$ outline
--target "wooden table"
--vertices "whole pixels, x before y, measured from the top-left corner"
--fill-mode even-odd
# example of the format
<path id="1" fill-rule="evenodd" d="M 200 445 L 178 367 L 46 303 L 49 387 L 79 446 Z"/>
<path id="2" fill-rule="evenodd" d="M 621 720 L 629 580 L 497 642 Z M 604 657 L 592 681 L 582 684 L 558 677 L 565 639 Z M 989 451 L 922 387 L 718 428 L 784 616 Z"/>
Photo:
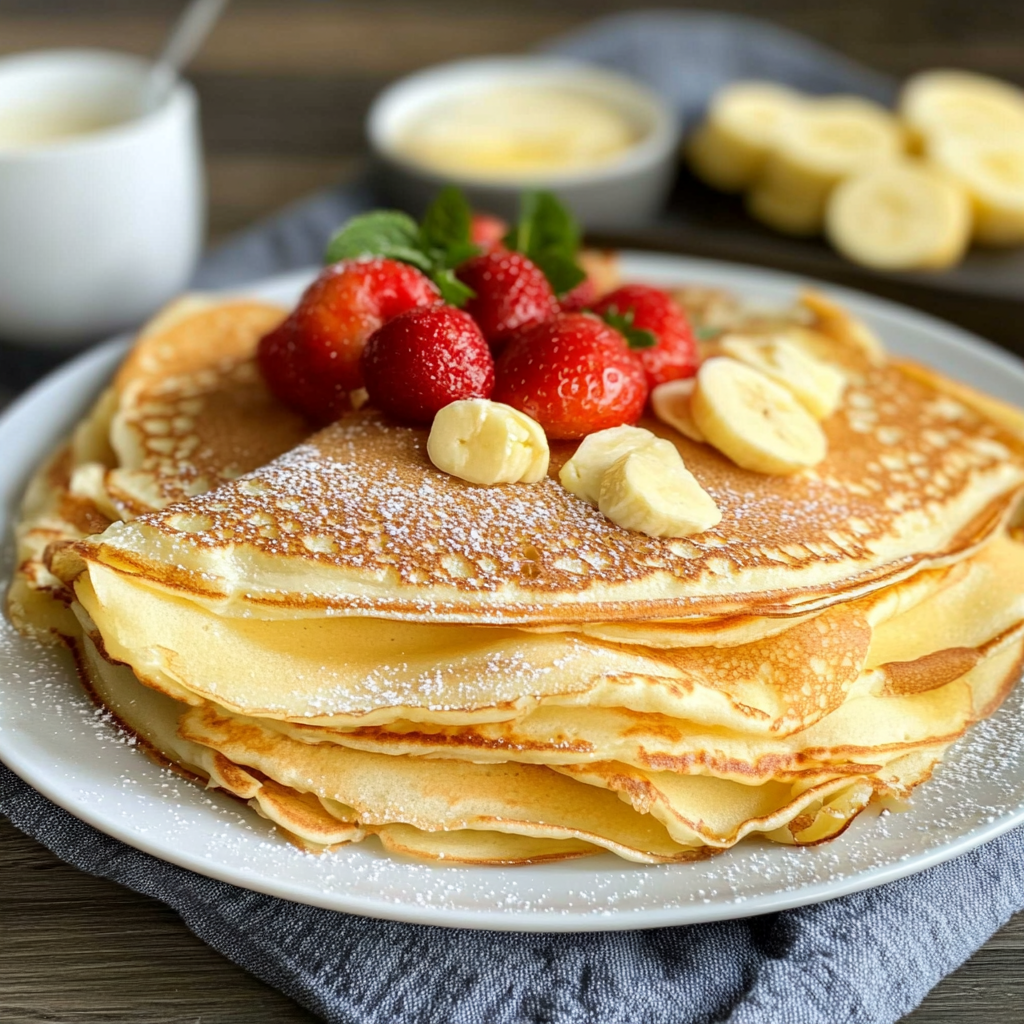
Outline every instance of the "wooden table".
<path id="1" fill-rule="evenodd" d="M 516 51 L 601 13 L 646 5 L 612 0 L 505 0 L 346 4 L 309 0 L 237 0 L 193 68 L 202 101 L 211 199 L 211 236 L 220 238 L 295 198 L 355 173 L 365 157 L 362 118 L 372 96 L 386 81 L 421 66 L 465 55 Z M 128 1024 L 285 1024 L 317 1019 L 193 938 L 175 913 L 153 900 L 75 871 L 0 819 L 0 1019 L 6 1024 L 104 1022 Z M 853 0 L 843 5 L 782 0 L 731 0 L 716 7 L 765 16 L 812 36 L 882 70 L 901 75 L 926 66 L 957 64 L 1024 82 L 1024 5 L 1015 0 L 904 0 Z M 0 53 L 53 46 L 94 45 L 151 54 L 179 3 L 163 0 L 0 0 Z M 1024 916 L 1020 915 L 961 968 L 942 982 L 906 1020 L 915 1024 L 974 1021 L 989 1024 L 1018 1024 L 1024 1017 Z"/>

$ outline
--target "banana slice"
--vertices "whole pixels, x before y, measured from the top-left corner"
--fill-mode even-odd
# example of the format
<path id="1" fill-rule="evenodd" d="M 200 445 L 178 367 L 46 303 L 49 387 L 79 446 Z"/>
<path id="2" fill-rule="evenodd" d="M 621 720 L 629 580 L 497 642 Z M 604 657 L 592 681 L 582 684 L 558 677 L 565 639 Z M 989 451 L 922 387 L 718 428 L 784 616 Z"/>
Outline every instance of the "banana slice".
<path id="1" fill-rule="evenodd" d="M 675 446 L 667 440 L 654 438 L 649 444 L 620 456 L 602 476 L 598 506 L 600 511 L 619 526 L 655 537 L 684 537 L 703 532 L 718 524 L 723 517 L 714 500 L 686 468 Z"/>
<path id="2" fill-rule="evenodd" d="M 675 429 L 689 439 L 698 443 L 705 443 L 706 439 L 694 421 L 690 405 L 696 382 L 696 377 L 690 377 L 668 381 L 658 385 L 651 391 L 650 400 L 653 412 L 660 421 Z"/>
<path id="3" fill-rule="evenodd" d="M 822 420 L 832 415 L 839 406 L 845 386 L 845 377 L 840 371 L 821 360 L 817 359 L 784 337 L 766 340 L 736 335 L 721 338 L 720 349 L 723 354 L 754 368 L 790 391 L 815 419 Z"/>
<path id="4" fill-rule="evenodd" d="M 1010 84 L 986 76 L 962 71 L 937 69 L 912 76 L 902 90 L 899 102 L 899 113 L 910 129 L 919 147 L 929 152 L 935 140 L 950 137 L 969 139 L 1008 140 L 1015 137 L 1024 138 L 1024 93 Z"/>
<path id="5" fill-rule="evenodd" d="M 549 463 L 549 446 L 543 429 L 536 421 L 510 406 L 485 399 L 471 399 L 453 402 L 436 413 L 427 441 L 427 455 L 438 469 L 472 483 L 487 485 L 518 482 L 531 483 L 539 481 L 546 475 Z"/>
<path id="6" fill-rule="evenodd" d="M 935 163 L 959 182 L 967 190 L 973 209 L 973 238 L 980 243 L 997 246 L 1009 246 L 1024 243 L 1024 132 L 1017 137 L 1004 140 L 968 139 L 955 137 L 941 138 L 929 150 Z"/>
<path id="7" fill-rule="evenodd" d="M 595 506 L 598 502 L 602 477 L 609 467 L 623 455 L 649 444 L 657 438 L 650 430 L 630 426 L 620 426 L 592 433 L 586 437 L 570 460 L 563 465 L 559 475 L 560 482 L 567 490 Z"/>
<path id="8" fill-rule="evenodd" d="M 750 186 L 760 171 L 769 153 L 779 129 L 803 103 L 802 96 L 789 89 L 772 83 L 751 81 L 735 83 L 719 91 L 714 98 L 708 112 L 706 121 L 698 128 L 688 147 L 688 156 L 693 171 L 711 186 L 727 192 L 739 192 Z"/>
<path id="9" fill-rule="evenodd" d="M 882 364 L 886 359 L 886 351 L 880 338 L 861 320 L 822 293 L 812 289 L 807 289 L 799 295 L 799 302 L 811 315 L 810 329 L 842 345 L 859 351 L 873 363 Z"/>
<path id="10" fill-rule="evenodd" d="M 762 473 L 789 474 L 817 464 L 825 458 L 827 447 L 825 436 L 817 422 L 788 390 L 753 368 L 729 357 L 716 357 L 703 362 L 697 376 L 697 386 L 692 399 L 692 410 L 696 423 L 711 444 L 742 468 Z"/>
<path id="11" fill-rule="evenodd" d="M 851 177 L 840 183 L 830 197 L 826 214 L 826 233 L 832 245 L 853 262 L 883 270 L 940 269 L 960 262 L 971 234 L 971 206 L 964 188 L 948 176 L 925 165 L 907 162 L 880 167 Z"/>
<path id="12" fill-rule="evenodd" d="M 805 102 L 799 112 L 779 127 L 773 148 L 747 198 L 748 208 L 753 215 L 777 230 L 796 235 L 814 235 L 822 230 L 828 196 L 841 179 L 865 169 L 882 165 L 897 158 L 905 149 L 904 133 L 896 119 L 881 106 L 857 97 L 837 96 Z"/>

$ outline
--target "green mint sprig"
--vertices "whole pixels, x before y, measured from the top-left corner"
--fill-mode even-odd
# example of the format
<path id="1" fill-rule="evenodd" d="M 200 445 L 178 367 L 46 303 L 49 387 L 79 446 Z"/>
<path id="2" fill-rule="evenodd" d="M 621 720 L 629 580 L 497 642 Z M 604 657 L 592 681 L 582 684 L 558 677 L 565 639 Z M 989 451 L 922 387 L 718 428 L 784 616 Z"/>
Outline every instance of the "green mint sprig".
<path id="1" fill-rule="evenodd" d="M 619 331 L 626 339 L 629 349 L 642 349 L 654 347 L 658 344 L 658 339 L 652 331 L 634 326 L 635 313 L 632 307 L 621 313 L 616 305 L 612 305 L 601 315 L 601 319 L 610 326 Z"/>
<path id="2" fill-rule="evenodd" d="M 570 212 L 552 193 L 544 191 L 525 193 L 521 201 L 519 220 L 504 240 L 507 247 L 522 253 L 542 270 L 557 295 L 563 296 L 586 278 L 586 273 L 576 261 L 581 239 L 579 226 Z"/>
<path id="3" fill-rule="evenodd" d="M 418 268 L 436 283 L 444 301 L 450 305 L 461 306 L 476 293 L 455 277 L 455 268 L 480 251 L 470 240 L 471 208 L 460 189 L 450 186 L 441 190 L 426 212 L 420 225 L 408 214 L 395 210 L 377 210 L 351 218 L 330 238 L 325 255 L 325 263 L 368 256 L 378 256 L 408 263 Z"/>

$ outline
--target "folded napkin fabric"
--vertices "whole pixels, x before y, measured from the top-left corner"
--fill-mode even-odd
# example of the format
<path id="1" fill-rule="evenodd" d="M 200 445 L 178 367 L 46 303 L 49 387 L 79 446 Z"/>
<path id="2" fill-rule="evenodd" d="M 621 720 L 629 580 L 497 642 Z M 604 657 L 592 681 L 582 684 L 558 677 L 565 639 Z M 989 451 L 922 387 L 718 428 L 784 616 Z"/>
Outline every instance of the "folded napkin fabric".
<path id="1" fill-rule="evenodd" d="M 0 812 L 67 862 L 161 900 L 176 910 L 191 930 L 211 946 L 328 1021 L 343 1024 L 883 1024 L 896 1022 L 1024 905 L 1024 829 L 1017 829 L 953 861 L 885 886 L 805 908 L 736 921 L 642 931 L 551 935 L 454 930 L 373 920 L 295 904 L 228 885 L 165 863 L 103 835 L 51 803 L 0 764 Z M 893 83 L 793 34 L 751 20 L 721 15 L 660 13 L 612 17 L 552 43 L 549 49 L 600 62 L 641 78 L 669 97 L 682 117 L 694 116 L 717 87 L 732 77 L 772 77 L 814 92 L 854 90 L 886 101 L 893 94 Z M 372 187 L 366 182 L 305 200 L 211 253 L 196 278 L 197 287 L 227 287 L 317 262 L 336 224 L 374 202 Z"/>

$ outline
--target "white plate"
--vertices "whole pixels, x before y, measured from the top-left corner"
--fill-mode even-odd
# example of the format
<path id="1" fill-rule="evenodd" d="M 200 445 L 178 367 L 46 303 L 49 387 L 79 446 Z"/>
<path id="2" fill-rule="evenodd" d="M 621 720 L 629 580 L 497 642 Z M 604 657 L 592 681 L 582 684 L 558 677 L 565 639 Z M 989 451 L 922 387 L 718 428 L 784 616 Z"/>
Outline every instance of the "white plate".
<path id="1" fill-rule="evenodd" d="M 230 799 L 207 793 L 156 766 L 115 732 L 83 695 L 67 658 L 21 639 L 5 621 L 0 628 L 0 758 L 35 788 L 91 825 L 151 854 L 209 876 L 291 900 L 371 916 L 440 925 L 522 931 L 568 931 L 646 928 L 752 915 L 819 901 L 887 882 L 958 855 L 1024 821 L 1024 687 L 1019 687 L 996 716 L 971 730 L 902 814 L 863 814 L 842 837 L 822 847 L 794 849 L 754 840 L 703 863 L 651 867 L 631 865 L 609 855 L 549 865 L 508 869 L 429 865 L 385 856 L 373 840 L 320 857 L 302 854 L 276 836 L 268 824 Z M 29 392 L 0 420 L 0 528 L 5 536 L 27 477 L 79 417 L 116 366 L 126 343 L 117 340 L 79 358 Z M 922 314 L 860 294 L 834 289 L 835 295 L 874 326 L 893 350 L 933 363 L 952 375 L 1009 400 L 1024 394 L 1024 365 L 977 338 Z M 665 283 L 694 282 L 728 287 L 752 300 L 778 304 L 792 299 L 800 279 L 735 265 L 631 253 L 623 261 L 627 277 Z M 247 287 L 247 294 L 291 302 L 310 275 L 294 274 Z"/>

